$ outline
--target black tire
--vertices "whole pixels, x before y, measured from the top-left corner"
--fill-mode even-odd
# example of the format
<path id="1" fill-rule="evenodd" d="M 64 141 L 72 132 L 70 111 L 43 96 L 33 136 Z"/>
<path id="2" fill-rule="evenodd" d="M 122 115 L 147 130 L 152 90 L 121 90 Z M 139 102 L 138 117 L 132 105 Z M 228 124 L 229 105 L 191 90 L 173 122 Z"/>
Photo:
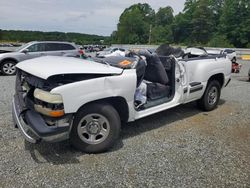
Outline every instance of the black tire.
<path id="1" fill-rule="evenodd" d="M 4 60 L 6 61 L 2 62 L 0 68 L 3 75 L 15 75 L 16 73 L 16 66 L 15 68 L 16 62 L 12 60 Z"/>
<path id="2" fill-rule="evenodd" d="M 84 152 L 89 153 L 98 153 L 106 151 L 113 146 L 115 142 L 118 138 L 120 133 L 121 123 L 120 117 L 118 113 L 115 108 L 108 104 L 104 103 L 97 103 L 95 104 L 90 104 L 80 109 L 77 113 L 74 119 L 72 129 L 70 135 L 70 141 L 74 147 Z"/>
<path id="3" fill-rule="evenodd" d="M 233 57 L 232 62 L 232 63 L 236 63 L 236 57 Z"/>
<path id="4" fill-rule="evenodd" d="M 216 80 L 210 80 L 208 84 L 206 89 L 202 97 L 202 98 L 197 101 L 198 105 L 201 109 L 205 111 L 209 111 L 214 110 L 217 106 L 220 99 L 221 90 L 221 86 L 219 82 Z"/>

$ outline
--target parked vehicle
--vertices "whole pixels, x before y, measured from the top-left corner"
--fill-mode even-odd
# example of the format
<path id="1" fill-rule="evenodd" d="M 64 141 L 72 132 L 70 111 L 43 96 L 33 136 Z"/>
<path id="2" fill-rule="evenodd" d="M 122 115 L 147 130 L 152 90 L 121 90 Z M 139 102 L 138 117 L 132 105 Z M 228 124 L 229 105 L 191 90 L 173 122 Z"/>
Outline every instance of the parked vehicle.
<path id="1" fill-rule="evenodd" d="M 12 105 L 13 111 L 13 118 L 15 123 L 26 140 L 34 144 L 40 140 L 52 142 L 69 139 L 74 146 L 80 150 L 89 153 L 94 153 L 106 151 L 115 144 L 120 132 L 121 122 L 130 122 L 185 103 L 193 101 L 197 101 L 200 108 L 206 111 L 212 110 L 216 108 L 220 98 L 221 90 L 224 87 L 230 82 L 231 70 L 231 61 L 224 55 L 193 58 L 178 60 L 173 56 L 159 56 L 156 54 L 142 54 L 146 57 L 147 66 L 143 57 L 132 53 L 124 57 L 120 57 L 96 58 L 94 62 L 75 58 L 65 57 L 42 57 L 24 61 L 16 65 L 17 69 L 16 82 L 16 89 Z M 140 97 L 147 98 L 142 105 Z M 143 91 L 143 86 L 146 90 L 145 95 L 139 92 Z"/>
<path id="2" fill-rule="evenodd" d="M 233 50 L 229 49 L 225 49 L 221 51 L 221 54 L 226 54 L 231 61 L 233 62 L 231 63 L 236 63 L 236 52 Z"/>
<path id="3" fill-rule="evenodd" d="M 121 48 L 115 48 L 117 47 L 113 48 L 107 48 L 102 51 L 97 52 L 96 55 L 98 57 L 104 57 L 104 56 L 112 53 L 117 51 L 124 52 L 125 52 L 125 49 Z"/>
<path id="4" fill-rule="evenodd" d="M 47 41 L 34 41 L 23 45 L 23 46 L 19 47 L 15 52 L 5 53 L 1 53 L 0 56 L 0 69 L 3 75 L 13 75 L 17 72 L 16 71 L 15 65 L 19 62 L 25 60 L 47 55 L 54 56 L 70 56 L 74 57 L 79 56 L 79 52 L 78 48 L 75 44 L 67 42 Z"/>
<path id="5" fill-rule="evenodd" d="M 0 54 L 3 53 L 8 53 L 13 51 L 5 50 L 0 50 Z"/>
<path id="6" fill-rule="evenodd" d="M 189 56 L 187 57 L 198 57 L 202 55 L 225 55 L 231 60 L 232 64 L 232 68 L 231 72 L 234 73 L 239 73 L 242 65 L 238 63 L 237 64 L 236 57 L 236 52 L 233 50 L 229 49 L 225 49 L 220 51 L 221 50 L 206 50 L 205 48 L 201 47 L 189 47 L 185 50 L 186 54 L 184 54 Z"/>
<path id="7" fill-rule="evenodd" d="M 237 63 L 236 59 L 237 61 L 237 57 L 236 57 L 237 55 L 235 51 L 231 49 L 225 49 L 223 50 L 219 53 L 227 55 L 230 60 L 231 60 L 232 64 L 232 73 L 239 73 L 242 65 L 238 63 Z"/>

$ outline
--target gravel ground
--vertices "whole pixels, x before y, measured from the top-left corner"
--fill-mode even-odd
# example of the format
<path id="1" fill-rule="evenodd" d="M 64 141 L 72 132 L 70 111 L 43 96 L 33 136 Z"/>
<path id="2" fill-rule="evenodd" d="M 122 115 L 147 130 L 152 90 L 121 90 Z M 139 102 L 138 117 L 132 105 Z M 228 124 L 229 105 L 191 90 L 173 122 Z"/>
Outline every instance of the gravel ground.
<path id="1" fill-rule="evenodd" d="M 233 74 L 233 79 L 229 86 L 223 90 L 220 103 L 217 109 L 211 112 L 205 113 L 197 109 L 194 103 L 180 106 L 151 116 L 135 122 L 124 125 L 122 129 L 121 138 L 116 145 L 110 152 L 92 155 L 82 153 L 72 148 L 67 141 L 53 144 L 43 143 L 32 145 L 24 140 L 17 129 L 13 128 L 11 113 L 11 100 L 14 90 L 14 77 L 0 76 L 0 83 L 0 159 L 0 187 L 127 187 L 250 187 L 250 84 L 247 80 L 247 72 L 250 66 L 250 61 L 240 61 L 243 65 L 241 74 Z"/>

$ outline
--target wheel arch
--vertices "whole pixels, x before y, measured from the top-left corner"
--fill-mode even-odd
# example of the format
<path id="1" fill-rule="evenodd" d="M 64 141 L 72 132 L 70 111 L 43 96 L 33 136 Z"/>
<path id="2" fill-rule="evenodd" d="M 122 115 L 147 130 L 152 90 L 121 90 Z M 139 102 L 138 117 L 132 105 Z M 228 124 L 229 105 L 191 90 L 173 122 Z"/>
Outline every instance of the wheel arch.
<path id="1" fill-rule="evenodd" d="M 18 60 L 14 58 L 6 57 L 8 58 L 5 58 L 0 61 L 0 65 L 1 65 L 6 61 L 10 60 L 16 62 L 14 63 L 18 63 Z"/>
<path id="2" fill-rule="evenodd" d="M 224 84 L 225 80 L 224 74 L 222 73 L 218 73 L 213 75 L 208 79 L 208 83 L 212 81 L 213 80 L 217 80 L 219 83 L 221 87 L 222 88 Z"/>
<path id="3" fill-rule="evenodd" d="M 99 103 L 98 104 L 102 103 L 107 104 L 108 104 L 114 107 L 115 109 L 118 113 L 122 122 L 127 122 L 129 118 L 129 107 L 127 103 L 125 98 L 118 96 L 114 97 L 110 97 L 96 100 L 86 103 L 80 107 L 77 111 L 77 112 L 88 105 Z"/>

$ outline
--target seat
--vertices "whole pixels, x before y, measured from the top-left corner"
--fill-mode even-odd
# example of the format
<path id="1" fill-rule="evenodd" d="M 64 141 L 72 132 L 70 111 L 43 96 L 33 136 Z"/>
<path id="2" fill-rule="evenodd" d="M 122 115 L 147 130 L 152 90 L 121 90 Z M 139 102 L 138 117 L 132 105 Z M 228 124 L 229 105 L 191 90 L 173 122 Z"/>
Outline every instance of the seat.
<path id="1" fill-rule="evenodd" d="M 171 90 L 170 86 L 161 84 L 159 83 L 147 83 L 147 97 L 149 101 L 151 100 L 155 100 L 160 99 L 165 97 L 169 97 L 170 92 Z"/>
<path id="2" fill-rule="evenodd" d="M 156 53 L 154 53 L 149 56 L 145 57 L 147 58 L 147 65 L 145 73 L 144 79 L 150 82 L 146 82 L 147 84 L 147 96 L 148 100 L 156 100 L 161 98 L 168 97 L 170 93 L 170 86 L 166 85 L 169 83 L 169 79 L 165 69 L 159 57 Z"/>
<path id="3" fill-rule="evenodd" d="M 144 79 L 151 82 L 158 83 L 165 85 L 167 85 L 169 81 L 167 74 L 163 65 L 160 59 L 156 53 L 151 54 L 153 55 L 147 57 L 147 67 L 146 67 Z"/>

